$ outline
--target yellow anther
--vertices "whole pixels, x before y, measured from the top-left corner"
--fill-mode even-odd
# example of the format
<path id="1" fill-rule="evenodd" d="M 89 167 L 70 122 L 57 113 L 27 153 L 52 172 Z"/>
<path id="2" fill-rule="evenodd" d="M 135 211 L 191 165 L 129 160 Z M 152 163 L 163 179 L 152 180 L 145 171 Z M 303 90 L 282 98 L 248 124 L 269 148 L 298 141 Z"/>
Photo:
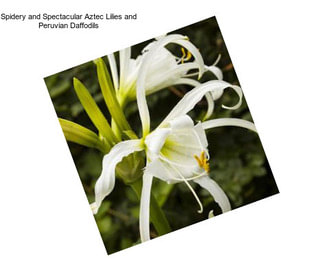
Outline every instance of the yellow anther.
<path id="1" fill-rule="evenodd" d="M 201 162 L 199 157 L 196 155 L 194 155 L 194 157 L 198 163 L 199 167 L 203 168 L 203 166 L 202 162 Z"/>
<path id="2" fill-rule="evenodd" d="M 187 54 L 184 48 L 182 46 L 181 48 L 182 55 L 181 60 L 182 65 L 184 62 L 185 61 L 186 61 L 190 60 L 192 56 L 191 52 L 187 50 Z"/>
<path id="3" fill-rule="evenodd" d="M 205 151 L 202 151 L 200 155 L 200 157 L 199 157 L 196 155 L 194 155 L 194 157 L 198 163 L 199 167 L 203 168 L 206 172 L 209 172 L 209 165 L 208 161 L 206 157 Z"/>
<path id="4" fill-rule="evenodd" d="M 187 55 L 186 60 L 187 61 L 191 59 L 192 55 L 190 51 L 187 51 Z"/>
<path id="5" fill-rule="evenodd" d="M 185 49 L 182 47 L 181 46 L 182 58 L 185 58 L 186 54 Z"/>
<path id="6" fill-rule="evenodd" d="M 182 47 L 181 46 L 182 55 L 181 60 L 181 64 L 183 64 L 185 59 L 186 53 L 184 48 Z"/>

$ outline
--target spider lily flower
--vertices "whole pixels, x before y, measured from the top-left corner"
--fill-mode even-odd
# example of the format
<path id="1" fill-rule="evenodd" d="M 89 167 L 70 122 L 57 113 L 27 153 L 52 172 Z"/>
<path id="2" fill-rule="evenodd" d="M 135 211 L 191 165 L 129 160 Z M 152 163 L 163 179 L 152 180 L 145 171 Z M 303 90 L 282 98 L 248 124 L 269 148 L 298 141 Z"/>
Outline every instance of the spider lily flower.
<path id="1" fill-rule="evenodd" d="M 140 55 L 135 59 L 131 59 L 131 47 L 119 51 L 120 67 L 120 75 L 118 72 L 114 54 L 109 54 L 108 57 L 114 86 L 119 102 L 123 107 L 129 101 L 136 99 L 136 86 L 138 75 L 145 70 L 142 69 L 143 63 L 149 62 L 149 66 L 147 70 L 147 74 L 144 86 L 145 90 L 145 95 L 149 95 L 172 85 L 186 84 L 194 87 L 199 84 L 197 80 L 190 78 L 197 75 L 200 78 L 204 72 L 209 71 L 213 73 L 217 79 L 222 80 L 223 76 L 221 70 L 215 66 L 217 62 L 210 66 L 206 66 L 198 49 L 190 42 L 186 36 L 175 34 L 163 36 L 152 42 L 145 47 Z M 179 58 L 172 54 L 165 46 L 171 43 L 174 43 L 181 46 L 183 56 Z M 207 93 L 209 108 L 213 103 L 212 96 Z M 187 62 L 193 56 L 194 62 Z M 191 73 L 192 70 L 198 70 L 198 72 Z"/>
<path id="2" fill-rule="evenodd" d="M 177 80 L 185 76 L 191 69 L 199 69 L 199 74 L 202 75 L 204 68 L 204 63 L 202 57 L 197 48 L 182 35 L 172 34 L 173 35 L 164 36 L 155 41 L 152 42 L 145 47 L 140 55 L 135 59 L 131 59 L 131 47 L 119 51 L 120 65 L 120 80 L 118 73 L 114 54 L 108 55 L 114 86 L 117 91 L 118 98 L 121 104 L 125 104 L 129 100 L 136 100 L 136 80 L 143 61 L 149 54 L 150 63 L 149 74 L 145 83 L 146 95 L 151 94 L 159 90 L 175 84 Z M 171 42 L 182 46 L 184 52 L 185 52 L 184 47 L 188 52 L 185 56 L 188 55 L 186 58 L 183 56 L 180 60 L 164 47 Z M 194 56 L 194 62 L 185 63 L 186 60 L 189 60 L 190 56 Z"/>
<path id="3" fill-rule="evenodd" d="M 146 155 L 146 165 L 143 175 L 143 181 L 140 204 L 140 217 L 139 222 L 140 234 L 142 242 L 146 241 L 150 239 L 149 221 L 150 203 L 150 198 L 153 176 L 170 184 L 182 182 L 186 184 L 196 199 L 200 206 L 199 212 L 203 212 L 203 207 L 197 195 L 191 186 L 189 182 L 195 182 L 208 191 L 219 205 L 223 212 L 229 211 L 231 208 L 229 200 L 218 184 L 208 176 L 209 168 L 209 162 L 208 143 L 205 130 L 215 127 L 224 126 L 234 126 L 243 127 L 255 131 L 255 127 L 253 123 L 243 120 L 230 118 L 216 119 L 198 123 L 195 126 L 193 121 L 187 114 L 203 97 L 206 93 L 219 92 L 224 91 L 227 87 L 235 88 L 230 84 L 220 80 L 209 81 L 196 87 L 185 95 L 156 129 L 150 132 L 150 124 L 148 107 L 146 102 L 145 89 L 140 84 L 144 82 L 139 76 L 137 84 L 137 98 L 138 106 L 143 128 L 143 137 L 139 139 L 123 141 L 115 145 L 107 155 L 103 158 L 103 170 L 95 186 L 95 201 L 91 206 L 94 213 L 96 213 L 102 201 L 113 189 L 115 182 L 115 167 L 121 160 L 132 152 L 141 151 L 145 151 Z"/>
<path id="4" fill-rule="evenodd" d="M 145 170 L 149 174 L 165 181 L 170 184 L 174 183 L 183 182 L 189 187 L 200 206 L 200 214 L 204 209 L 193 189 L 188 182 L 193 181 L 208 189 L 219 204 L 223 212 L 230 210 L 230 203 L 223 191 L 218 187 L 214 181 L 210 181 L 208 176 L 209 168 L 209 155 L 207 147 L 208 145 L 206 135 L 201 123 L 194 125 L 193 121 L 187 114 L 173 119 L 164 123 L 163 127 L 158 128 L 145 138 L 145 144 L 147 151 L 147 159 L 150 161 Z"/>

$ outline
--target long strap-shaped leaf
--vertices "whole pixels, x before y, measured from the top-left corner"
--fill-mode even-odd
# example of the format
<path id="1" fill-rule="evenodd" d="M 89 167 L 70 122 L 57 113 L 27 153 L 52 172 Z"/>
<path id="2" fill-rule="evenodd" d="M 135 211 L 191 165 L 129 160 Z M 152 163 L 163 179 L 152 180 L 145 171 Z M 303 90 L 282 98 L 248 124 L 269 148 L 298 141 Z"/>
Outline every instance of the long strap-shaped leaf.
<path id="1" fill-rule="evenodd" d="M 118 141 L 113 132 L 108 122 L 97 105 L 96 103 L 87 89 L 77 78 L 73 78 L 74 87 L 75 91 L 81 103 L 88 115 L 91 120 L 98 130 L 101 135 L 106 138 L 111 145 L 113 145 L 118 142 Z"/>
<path id="2" fill-rule="evenodd" d="M 109 145 L 103 143 L 95 133 L 88 129 L 82 126 L 71 121 L 59 118 L 59 121 L 64 133 L 66 140 L 85 146 L 98 149 L 99 150 L 104 153 L 108 151 L 110 147 Z"/>
<path id="3" fill-rule="evenodd" d="M 97 71 L 99 82 L 103 96 L 112 118 L 115 122 L 121 131 L 130 130 L 131 130 L 131 128 L 121 108 L 116 96 L 111 79 L 110 75 L 104 62 L 100 57 L 99 59 L 95 60 L 95 64 L 97 65 Z"/>

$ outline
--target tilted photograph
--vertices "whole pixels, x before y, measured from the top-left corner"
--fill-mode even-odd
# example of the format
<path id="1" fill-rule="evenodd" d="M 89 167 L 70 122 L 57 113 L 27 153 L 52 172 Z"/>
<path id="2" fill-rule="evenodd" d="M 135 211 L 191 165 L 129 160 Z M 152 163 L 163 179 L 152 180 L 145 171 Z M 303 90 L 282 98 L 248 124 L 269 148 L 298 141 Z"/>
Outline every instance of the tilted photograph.
<path id="1" fill-rule="evenodd" d="M 218 215 L 279 193 L 272 173 L 235 70 L 216 19 L 212 17 L 143 42 L 106 55 L 49 76 L 44 79 L 61 127 L 73 159 L 108 255 L 169 233 L 177 235 L 174 231 L 207 219 L 216 220 Z"/>

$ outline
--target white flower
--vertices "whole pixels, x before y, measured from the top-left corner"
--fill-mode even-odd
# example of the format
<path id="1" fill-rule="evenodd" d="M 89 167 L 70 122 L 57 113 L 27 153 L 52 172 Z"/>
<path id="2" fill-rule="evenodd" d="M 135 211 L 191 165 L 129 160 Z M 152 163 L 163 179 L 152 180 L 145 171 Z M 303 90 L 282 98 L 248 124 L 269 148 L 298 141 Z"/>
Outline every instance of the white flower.
<path id="1" fill-rule="evenodd" d="M 200 78 L 204 72 L 209 71 L 213 73 L 221 81 L 223 77 L 220 69 L 216 67 L 217 61 L 211 66 L 206 66 L 199 51 L 184 35 L 172 34 L 171 35 L 163 36 L 150 43 L 143 49 L 142 54 L 135 59 L 131 59 L 131 47 L 119 51 L 120 67 L 120 80 L 114 54 L 107 55 L 111 70 L 113 82 L 119 102 L 123 106 L 130 100 L 136 100 L 136 90 L 139 73 L 144 73 L 144 83 L 145 95 L 149 95 L 155 92 L 173 85 L 185 84 L 195 87 L 200 83 L 197 80 L 190 78 L 196 75 Z M 181 46 L 183 56 L 180 58 L 173 55 L 165 46 L 170 43 L 174 43 Z M 213 111 L 213 100 L 218 98 L 222 95 L 212 96 L 207 94 L 209 110 L 206 116 L 208 118 Z M 191 56 L 195 57 L 193 62 L 185 62 L 190 60 Z M 189 72 L 193 70 L 198 70 L 198 72 Z"/>
<path id="2" fill-rule="evenodd" d="M 208 186 L 209 190 L 219 204 L 223 212 L 230 210 L 230 203 L 226 196 L 214 181 L 210 180 L 208 176 L 209 169 L 209 165 L 208 161 L 209 157 L 207 146 L 208 146 L 206 135 L 201 123 L 194 126 L 192 119 L 187 114 L 176 118 L 170 121 L 162 128 L 158 128 L 147 136 L 145 140 L 145 144 L 147 149 L 147 159 L 150 161 L 146 168 L 146 172 L 156 177 L 169 183 L 185 182 L 190 189 L 200 205 L 200 212 L 203 212 L 203 207 L 193 189 L 189 184 L 189 181 L 193 181 L 203 186 Z"/>
<path id="3" fill-rule="evenodd" d="M 192 181 L 198 184 L 209 192 L 224 212 L 231 209 L 229 200 L 217 183 L 208 176 L 209 166 L 208 162 L 209 156 L 207 147 L 208 143 L 205 133 L 205 129 L 222 126 L 237 126 L 247 128 L 251 130 L 256 131 L 253 123 L 243 120 L 230 118 L 210 120 L 194 125 L 193 121 L 187 114 L 202 98 L 207 93 L 219 93 L 230 87 L 240 90 L 237 86 L 233 86 L 226 82 L 219 80 L 210 81 L 196 87 L 185 95 L 173 109 L 164 120 L 154 131 L 150 132 L 150 122 L 149 113 L 146 101 L 145 90 L 145 82 L 142 77 L 141 72 L 137 81 L 137 101 L 143 129 L 143 138 L 138 140 L 132 140 L 124 141 L 115 145 L 107 155 L 105 155 L 103 162 L 103 169 L 95 187 L 95 203 L 91 206 L 95 213 L 99 207 L 102 201 L 113 189 L 115 181 L 115 167 L 123 158 L 133 152 L 145 150 L 146 154 L 146 166 L 143 176 L 143 184 L 140 205 L 140 232 L 141 240 L 145 241 L 150 239 L 149 230 L 149 216 L 150 194 L 153 178 L 155 176 L 164 181 L 171 183 L 183 182 L 187 184 L 200 205 L 200 213 L 203 209 L 201 202 L 188 182 Z M 145 64 L 143 63 L 141 69 L 142 71 Z"/>

